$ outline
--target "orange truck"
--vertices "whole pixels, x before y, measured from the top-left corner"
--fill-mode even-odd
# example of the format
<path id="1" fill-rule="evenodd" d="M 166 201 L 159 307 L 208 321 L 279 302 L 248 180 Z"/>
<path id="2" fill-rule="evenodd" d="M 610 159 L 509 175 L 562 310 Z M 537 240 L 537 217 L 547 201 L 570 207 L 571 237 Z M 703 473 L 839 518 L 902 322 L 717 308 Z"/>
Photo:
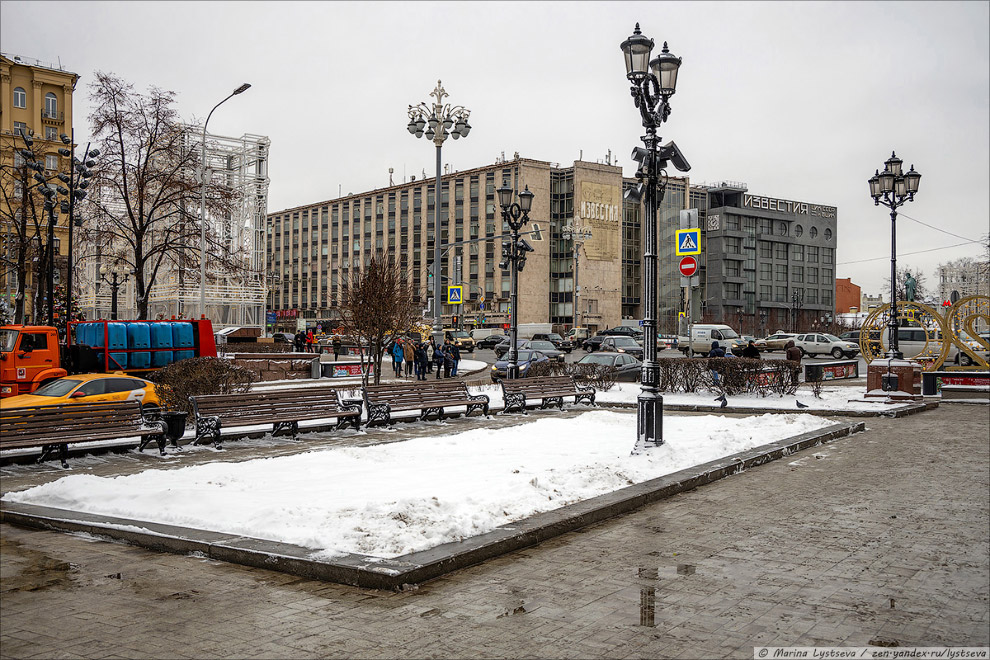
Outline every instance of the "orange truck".
<path id="1" fill-rule="evenodd" d="M 174 362 L 193 357 L 216 356 L 216 346 L 211 322 L 206 319 L 181 319 L 177 320 L 98 321 L 69 323 L 68 341 L 62 345 L 56 328 L 50 326 L 20 325 L 0 325 L 0 398 L 31 393 L 48 381 L 75 373 L 127 372 L 137 375 L 152 372 Z"/>

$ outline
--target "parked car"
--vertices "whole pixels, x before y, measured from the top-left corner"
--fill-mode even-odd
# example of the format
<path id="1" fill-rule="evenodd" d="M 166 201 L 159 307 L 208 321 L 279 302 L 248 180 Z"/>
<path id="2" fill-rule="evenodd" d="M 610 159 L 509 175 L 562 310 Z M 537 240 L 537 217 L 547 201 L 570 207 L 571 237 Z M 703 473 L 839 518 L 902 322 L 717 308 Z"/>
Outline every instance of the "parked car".
<path id="1" fill-rule="evenodd" d="M 287 332 L 277 332 L 273 334 L 274 343 L 280 343 L 293 344 L 294 340 L 294 334 Z"/>
<path id="2" fill-rule="evenodd" d="M 542 353 L 552 361 L 565 362 L 564 352 L 556 348 L 552 342 L 539 340 L 530 340 L 521 345 L 521 349 L 538 351 Z"/>
<path id="3" fill-rule="evenodd" d="M 559 333 L 538 333 L 533 335 L 532 340 L 538 340 L 549 341 L 554 345 L 556 349 L 569 353 L 573 350 L 573 342 L 567 339 L 564 339 Z"/>
<path id="4" fill-rule="evenodd" d="M 838 359 L 843 357 L 852 358 L 860 353 L 859 345 L 849 341 L 845 341 L 834 335 L 826 333 L 798 334 L 794 340 L 796 345 L 804 355 L 811 357 L 824 354 L 830 354 L 833 358 Z"/>
<path id="5" fill-rule="evenodd" d="M 573 327 L 566 332 L 565 338 L 572 341 L 573 345 L 576 347 L 580 345 L 586 339 L 591 335 L 586 327 Z"/>
<path id="6" fill-rule="evenodd" d="M 598 349 L 606 337 L 606 336 L 600 334 L 589 338 L 584 341 L 582 345 L 583 349 L 587 352 L 593 352 Z"/>
<path id="7" fill-rule="evenodd" d="M 499 344 L 494 347 L 494 351 L 497 359 L 501 359 L 509 351 L 510 341 L 507 335 Z M 518 350 L 522 349 L 527 340 L 517 340 L 516 346 Z"/>
<path id="8" fill-rule="evenodd" d="M 475 343 L 476 348 L 482 350 L 495 348 L 498 344 L 502 343 L 505 338 L 504 335 L 498 335 L 492 334 L 484 337 Z"/>
<path id="9" fill-rule="evenodd" d="M 605 336 L 627 336 L 637 339 L 641 339 L 643 335 L 643 330 L 630 326 L 620 325 L 612 328 L 601 331 L 597 334 Z"/>
<path id="10" fill-rule="evenodd" d="M 611 336 L 605 338 L 600 347 L 601 351 L 620 353 L 626 353 L 633 356 L 639 360 L 643 360 L 644 349 L 636 340 L 631 337 L 619 336 Z"/>
<path id="11" fill-rule="evenodd" d="M 779 351 L 784 351 L 788 341 L 793 340 L 797 335 L 793 333 L 785 333 L 779 332 L 765 338 L 766 348 L 760 350 L 765 350 L 766 352 Z"/>
<path id="12" fill-rule="evenodd" d="M 122 372 L 114 373 L 80 374 L 63 377 L 48 382 L 29 394 L 18 395 L 0 399 L 0 407 L 7 408 L 84 403 L 98 403 L 137 400 L 145 411 L 160 409 L 160 403 L 156 393 L 154 383 Z"/>
<path id="13" fill-rule="evenodd" d="M 533 364 L 549 362 L 549 358 L 538 351 L 526 350 L 522 350 L 517 353 L 517 364 L 519 368 L 519 377 L 524 377 L 528 376 L 530 368 Z M 496 382 L 506 377 L 508 364 L 508 360 L 500 359 L 492 366 L 491 373 L 492 382 Z"/>
<path id="14" fill-rule="evenodd" d="M 615 379 L 619 381 L 637 382 L 641 377 L 642 362 L 628 353 L 599 352 L 585 355 L 575 365 L 593 365 L 600 364 L 615 368 Z"/>

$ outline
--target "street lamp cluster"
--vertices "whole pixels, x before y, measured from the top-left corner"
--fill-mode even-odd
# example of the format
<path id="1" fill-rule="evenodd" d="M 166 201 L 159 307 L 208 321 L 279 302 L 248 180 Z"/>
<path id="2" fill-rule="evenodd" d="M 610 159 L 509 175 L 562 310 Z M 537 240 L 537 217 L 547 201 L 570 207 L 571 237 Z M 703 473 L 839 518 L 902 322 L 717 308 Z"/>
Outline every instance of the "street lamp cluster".
<path id="1" fill-rule="evenodd" d="M 870 194 L 877 206 L 882 204 L 891 209 L 891 267 L 890 274 L 891 296 L 890 311 L 888 320 L 889 342 L 888 358 L 899 359 L 903 357 L 898 346 L 896 276 L 896 226 L 897 208 L 908 201 L 912 201 L 919 188 L 921 174 L 915 171 L 913 165 L 908 172 L 902 173 L 902 162 L 893 151 L 891 156 L 885 163 L 884 172 L 877 170 L 874 176 L 869 179 Z"/>
<path id="2" fill-rule="evenodd" d="M 407 126 L 408 132 L 418 138 L 425 137 L 433 141 L 436 147 L 436 164 L 434 218 L 434 257 L 432 266 L 433 278 L 433 336 L 437 342 L 442 343 L 443 337 L 443 327 L 441 317 L 441 275 L 440 270 L 442 233 L 440 227 L 441 191 L 441 160 L 442 146 L 448 136 L 458 139 L 469 135 L 471 128 L 468 121 L 471 112 L 462 106 L 453 106 L 443 103 L 443 99 L 447 95 L 439 79 L 437 86 L 430 96 L 434 96 L 436 100 L 433 104 L 420 103 L 415 106 L 410 105 L 408 110 L 409 122 Z"/>
<path id="3" fill-rule="evenodd" d="M 100 267 L 99 272 L 101 280 L 108 284 L 111 288 L 111 301 L 110 320 L 117 320 L 118 316 L 118 294 L 119 288 L 127 282 L 131 273 L 127 268 L 118 263 L 113 266 L 109 267 L 105 264 Z M 107 279 L 108 275 L 110 279 Z"/>
<path id="4" fill-rule="evenodd" d="M 564 241 L 572 241 L 573 265 L 574 272 L 573 283 L 573 307 L 572 311 L 573 319 L 573 327 L 580 327 L 579 308 L 579 296 L 578 263 L 579 249 L 584 243 L 592 238 L 592 232 L 588 229 L 578 229 L 576 225 L 570 223 L 562 228 L 561 237 Z"/>
<path id="5" fill-rule="evenodd" d="M 632 157 L 639 165 L 636 175 L 640 182 L 636 187 L 626 191 L 625 196 L 632 201 L 644 201 L 645 208 L 644 229 L 644 312 L 643 316 L 644 356 L 641 379 L 642 387 L 637 400 L 637 441 L 635 451 L 662 444 L 662 397 L 659 392 L 659 363 L 657 357 L 658 269 L 658 243 L 657 208 L 664 195 L 667 179 L 665 168 L 670 160 L 678 170 L 688 171 L 690 166 L 672 141 L 660 147 L 657 130 L 669 117 L 671 110 L 669 99 L 675 92 L 681 59 L 670 53 L 665 41 L 661 54 L 651 59 L 654 41 L 642 34 L 638 22 L 633 34 L 620 45 L 625 60 L 627 80 L 631 83 L 631 93 L 647 134 L 641 138 L 646 148 L 634 147 Z"/>
<path id="6" fill-rule="evenodd" d="M 26 133 L 20 133 L 26 148 L 19 151 L 29 168 L 35 170 L 33 177 L 38 183 L 38 188 L 45 198 L 44 210 L 48 215 L 46 242 L 46 258 L 47 318 L 49 323 L 54 323 L 54 304 L 55 244 L 54 230 L 57 220 L 57 210 L 68 215 L 68 260 L 66 290 L 66 315 L 71 314 L 73 265 L 72 256 L 75 201 L 85 199 L 90 178 L 94 175 L 90 168 L 97 166 L 95 159 L 101 152 L 97 149 L 90 150 L 88 144 L 81 159 L 75 156 L 73 138 L 63 133 L 60 137 L 61 142 L 67 146 L 58 149 L 58 155 L 71 159 L 70 173 L 60 173 L 55 177 L 67 186 L 53 184 L 45 175 L 46 166 L 38 160 L 33 150 L 34 139 Z M 64 199 L 58 200 L 60 194 Z"/>
<path id="7" fill-rule="evenodd" d="M 514 191 L 505 181 L 497 191 L 503 221 L 507 223 L 511 230 L 510 242 L 503 242 L 502 257 L 499 267 L 510 272 L 510 306 L 511 306 L 509 347 L 506 374 L 510 380 L 518 377 L 517 329 L 518 323 L 518 273 L 524 269 L 527 252 L 535 251 L 528 242 L 520 237 L 520 230 L 529 220 L 529 213 L 532 208 L 534 194 L 528 190 L 528 186 L 518 194 L 519 202 L 513 202 Z"/>

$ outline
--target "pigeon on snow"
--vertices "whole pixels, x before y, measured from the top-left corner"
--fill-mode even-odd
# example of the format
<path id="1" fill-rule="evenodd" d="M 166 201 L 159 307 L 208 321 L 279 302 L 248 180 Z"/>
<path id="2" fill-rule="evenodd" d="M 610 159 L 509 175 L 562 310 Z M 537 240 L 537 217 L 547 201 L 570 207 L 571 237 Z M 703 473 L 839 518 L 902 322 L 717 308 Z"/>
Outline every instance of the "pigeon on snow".
<path id="1" fill-rule="evenodd" d="M 806 405 L 801 403 L 798 399 L 796 402 L 798 408 L 807 408 L 810 407 Z"/>
<path id="2" fill-rule="evenodd" d="M 723 408 L 727 407 L 727 400 L 724 394 L 723 394 L 716 398 L 715 399 L 716 401 L 720 401 L 720 408 Z"/>

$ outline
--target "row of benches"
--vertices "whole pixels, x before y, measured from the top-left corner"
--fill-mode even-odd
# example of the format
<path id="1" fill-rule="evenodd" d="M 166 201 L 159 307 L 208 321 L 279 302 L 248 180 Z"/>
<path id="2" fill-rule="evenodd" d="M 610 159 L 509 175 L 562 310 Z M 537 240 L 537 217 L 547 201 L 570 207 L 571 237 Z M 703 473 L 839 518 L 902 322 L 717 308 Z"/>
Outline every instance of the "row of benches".
<path id="1" fill-rule="evenodd" d="M 393 412 L 419 411 L 418 420 L 443 419 L 450 407 L 465 407 L 464 416 L 477 411 L 488 417 L 490 400 L 486 394 L 471 394 L 463 381 L 442 380 L 435 382 L 394 385 L 369 385 L 361 389 L 361 398 L 346 398 L 346 388 L 322 387 L 190 397 L 195 419 L 195 444 L 211 442 L 219 449 L 221 445 L 221 432 L 225 425 L 241 427 L 272 424 L 272 435 L 289 434 L 294 438 L 299 432 L 299 422 L 336 418 L 336 428 L 347 427 L 360 428 L 363 407 L 367 406 L 369 426 L 391 424 Z M 140 438 L 139 451 L 152 441 L 157 443 L 160 453 L 165 454 L 167 427 L 165 423 L 143 416 L 139 402 L 59 405 L 0 410 L 0 449 L 42 448 L 41 462 L 56 452 L 65 468 L 68 444 L 134 437 Z M 526 401 L 539 400 L 541 410 L 555 405 L 562 410 L 565 397 L 574 396 L 574 401 L 595 404 L 595 388 L 577 384 L 570 375 L 501 381 L 505 413 L 517 410 L 526 414 Z"/>

